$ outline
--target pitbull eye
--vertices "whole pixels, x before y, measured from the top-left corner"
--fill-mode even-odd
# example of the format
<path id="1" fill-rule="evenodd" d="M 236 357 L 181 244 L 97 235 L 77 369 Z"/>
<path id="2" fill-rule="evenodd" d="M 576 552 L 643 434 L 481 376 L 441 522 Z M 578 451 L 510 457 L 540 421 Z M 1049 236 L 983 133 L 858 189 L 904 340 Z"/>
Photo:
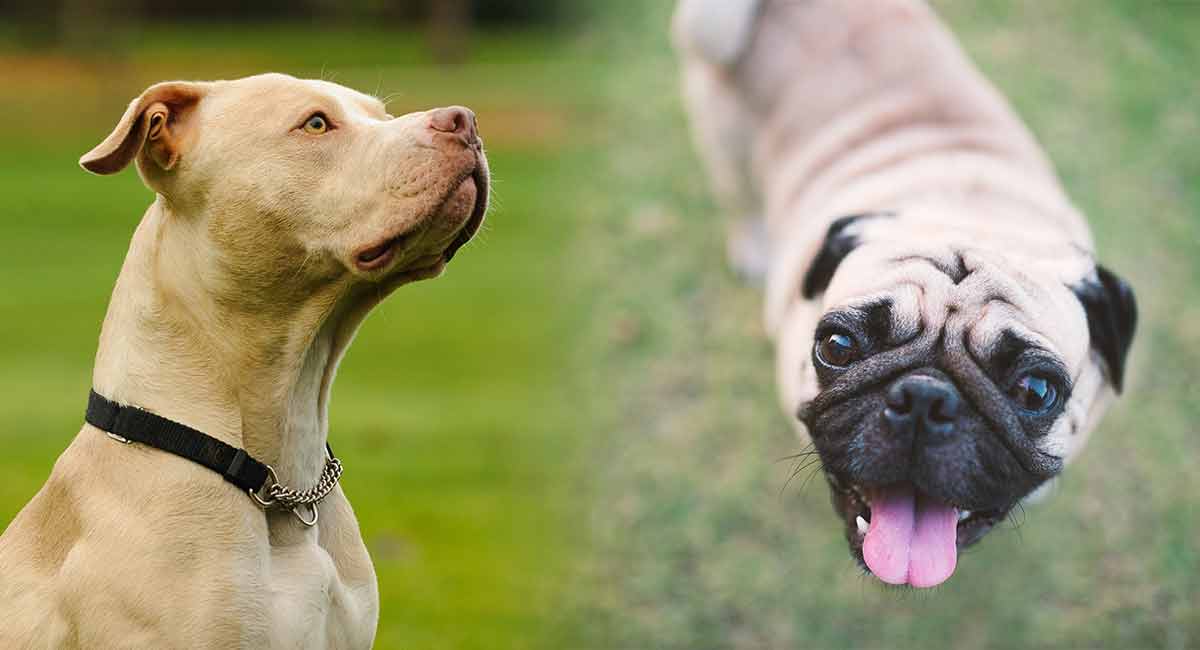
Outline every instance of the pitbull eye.
<path id="1" fill-rule="evenodd" d="M 1022 377 L 1009 393 L 1020 409 L 1035 414 L 1042 414 L 1054 407 L 1058 400 L 1058 391 L 1055 385 L 1047 378 L 1034 374 L 1030 374 Z"/>
<path id="2" fill-rule="evenodd" d="M 305 132 L 310 134 L 317 135 L 326 133 L 329 129 L 329 125 L 326 117 L 320 113 L 316 113 L 309 117 L 305 122 L 302 127 Z"/>
<path id="3" fill-rule="evenodd" d="M 858 358 L 858 348 L 853 338 L 845 333 L 834 332 L 827 335 L 816 344 L 816 355 L 819 361 L 830 367 L 839 368 L 846 367 Z"/>

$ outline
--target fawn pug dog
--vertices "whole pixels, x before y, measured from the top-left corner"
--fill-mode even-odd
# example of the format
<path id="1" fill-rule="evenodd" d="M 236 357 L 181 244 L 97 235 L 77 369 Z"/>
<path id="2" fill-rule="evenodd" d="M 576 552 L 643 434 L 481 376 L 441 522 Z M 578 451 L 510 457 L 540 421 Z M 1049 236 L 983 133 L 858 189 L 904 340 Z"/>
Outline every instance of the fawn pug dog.
<path id="1" fill-rule="evenodd" d="M 379 606 L 376 578 L 353 511 L 337 482 L 341 467 L 326 448 L 330 387 L 338 364 L 365 315 L 395 287 L 437 275 L 485 219 L 489 175 L 472 112 L 455 106 L 393 118 L 378 99 L 332 83 L 270 74 L 231 81 L 159 83 L 135 98 L 110 135 L 79 161 L 90 172 L 112 175 L 133 162 L 156 197 L 135 232 L 104 321 L 93 375 L 96 409 L 90 402 L 85 425 L 55 465 L 47 482 L 0 536 L 0 646 L 7 648 L 368 648 L 374 640 Z M 269 481 L 234 487 L 255 461 L 271 468 Z M 153 447 L 171 442 L 192 456 L 183 458 Z M 121 444 L 133 431 L 158 443 Z M 291 499 L 302 506 L 262 509 Z"/>
<path id="2" fill-rule="evenodd" d="M 785 411 L 797 415 L 801 434 L 809 437 L 820 457 L 852 555 L 882 582 L 930 588 L 953 575 L 960 550 L 978 541 L 1018 503 L 1058 474 L 1080 449 L 1122 385 L 1125 361 L 1137 319 L 1133 290 L 1098 262 L 1087 224 L 1065 195 L 1046 156 L 1002 96 L 976 69 L 934 12 L 920 0 L 681 0 L 674 15 L 673 35 L 682 60 L 685 104 L 717 198 L 730 217 L 729 255 L 736 270 L 765 284 L 765 320 L 777 347 L 777 381 Z"/>

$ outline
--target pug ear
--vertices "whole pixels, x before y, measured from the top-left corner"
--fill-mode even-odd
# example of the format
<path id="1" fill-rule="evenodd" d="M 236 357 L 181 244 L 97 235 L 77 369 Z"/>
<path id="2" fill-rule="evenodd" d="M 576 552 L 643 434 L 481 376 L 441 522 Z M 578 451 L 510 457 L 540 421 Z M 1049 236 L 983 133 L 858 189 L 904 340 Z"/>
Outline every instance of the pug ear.
<path id="1" fill-rule="evenodd" d="M 204 94 L 201 84 L 186 82 L 165 82 L 153 85 L 132 101 L 122 117 L 107 138 L 90 151 L 82 156 L 79 163 L 85 170 L 98 174 L 111 174 L 122 170 L 143 150 L 162 170 L 169 170 L 177 163 L 184 145 L 188 124 L 187 118 Z"/>
<path id="2" fill-rule="evenodd" d="M 1125 361 L 1136 328 L 1137 308 L 1133 290 L 1126 282 L 1103 266 L 1097 265 L 1096 272 L 1097 278 L 1087 280 L 1072 289 L 1084 307 L 1088 324 L 1091 346 L 1098 351 L 1107 366 L 1110 381 L 1118 393 L 1122 391 Z"/>
<path id="3" fill-rule="evenodd" d="M 825 291 L 842 260 L 860 244 L 860 239 L 851 227 L 860 220 L 890 215 L 890 213 L 865 213 L 841 217 L 832 222 L 828 229 L 823 245 L 810 266 L 805 276 L 801 293 L 805 299 L 811 299 Z"/>

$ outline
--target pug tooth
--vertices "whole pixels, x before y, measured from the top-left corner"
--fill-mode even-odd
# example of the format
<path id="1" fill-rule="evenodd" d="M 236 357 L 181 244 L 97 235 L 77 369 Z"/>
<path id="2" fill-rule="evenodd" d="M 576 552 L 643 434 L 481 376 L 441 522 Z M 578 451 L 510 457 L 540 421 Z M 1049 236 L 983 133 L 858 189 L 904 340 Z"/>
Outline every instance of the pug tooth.
<path id="1" fill-rule="evenodd" d="M 860 515 L 856 517 L 856 521 L 857 529 L 859 533 L 865 535 L 869 528 L 868 522 Z"/>
<path id="2" fill-rule="evenodd" d="M 963 521 L 969 518 L 972 514 L 972 512 L 968 510 L 961 510 L 958 515 L 958 521 Z"/>

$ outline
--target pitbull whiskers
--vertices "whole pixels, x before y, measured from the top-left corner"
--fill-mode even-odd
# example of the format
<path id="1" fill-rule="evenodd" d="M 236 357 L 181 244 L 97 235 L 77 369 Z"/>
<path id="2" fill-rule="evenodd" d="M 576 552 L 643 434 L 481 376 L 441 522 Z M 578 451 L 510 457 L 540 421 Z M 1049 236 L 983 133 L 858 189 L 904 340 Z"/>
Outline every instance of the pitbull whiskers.
<path id="1" fill-rule="evenodd" d="M 214 470 L 147 445 L 117 443 L 88 423 L 57 461 L 46 483 L 0 537 L 0 648 L 368 648 L 373 642 L 380 607 L 374 570 L 349 501 L 327 469 L 328 408 L 333 376 L 357 329 L 373 306 L 402 284 L 438 275 L 485 219 L 489 175 L 472 112 L 457 106 L 393 117 L 378 99 L 332 83 L 270 74 L 229 81 L 159 83 L 135 98 L 110 135 L 79 161 L 91 173 L 112 174 L 133 163 L 155 197 L 134 234 L 103 325 L 93 376 L 94 391 L 115 404 L 149 411 L 243 450 L 226 471 L 232 475 L 245 454 L 272 467 L 272 483 L 313 490 L 289 496 L 312 507 L 308 527 L 284 508 L 266 510 Z"/>
<path id="2" fill-rule="evenodd" d="M 685 94 L 697 141 L 722 204 L 732 215 L 729 254 L 740 273 L 765 282 L 767 327 L 777 342 L 777 378 L 785 410 L 795 415 L 820 456 L 853 555 L 883 582 L 925 587 L 941 584 L 955 571 L 959 550 L 979 540 L 1018 503 L 1057 474 L 1079 451 L 1122 384 L 1126 357 L 1137 319 L 1133 291 L 1097 262 L 1087 223 L 1066 197 L 1045 155 L 999 93 L 981 76 L 931 10 L 919 0 L 682 0 L 673 29 L 684 62 Z"/>

